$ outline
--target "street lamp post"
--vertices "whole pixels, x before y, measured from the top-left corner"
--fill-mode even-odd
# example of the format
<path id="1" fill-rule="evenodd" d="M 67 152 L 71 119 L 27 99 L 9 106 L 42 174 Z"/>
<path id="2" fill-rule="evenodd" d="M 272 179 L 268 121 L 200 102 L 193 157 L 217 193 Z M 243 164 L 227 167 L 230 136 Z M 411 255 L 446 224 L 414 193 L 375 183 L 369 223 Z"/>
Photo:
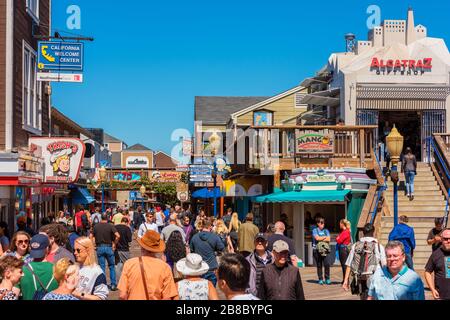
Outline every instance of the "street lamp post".
<path id="1" fill-rule="evenodd" d="M 213 175 L 212 173 L 214 185 L 213 189 L 214 203 L 214 217 L 217 217 L 217 196 L 216 192 L 217 182 L 217 165 L 216 160 L 214 160 L 213 165 Z"/>
<path id="2" fill-rule="evenodd" d="M 102 213 L 106 212 L 105 211 L 104 194 L 104 185 L 106 178 L 107 172 L 105 167 L 102 167 L 99 171 L 101 184 L 102 188 Z"/>
<path id="3" fill-rule="evenodd" d="M 142 197 L 142 207 L 145 212 L 144 201 L 144 196 L 146 192 L 146 188 L 143 184 L 140 188 L 140 192 Z"/>
<path id="4" fill-rule="evenodd" d="M 397 129 L 394 124 L 394 126 L 390 133 L 386 138 L 387 145 L 388 151 L 391 157 L 392 168 L 391 171 L 391 179 L 393 183 L 394 187 L 394 227 L 398 225 L 398 185 L 399 177 L 398 170 L 397 166 L 400 158 L 400 155 L 403 149 L 404 140 L 403 136 L 399 133 Z"/>

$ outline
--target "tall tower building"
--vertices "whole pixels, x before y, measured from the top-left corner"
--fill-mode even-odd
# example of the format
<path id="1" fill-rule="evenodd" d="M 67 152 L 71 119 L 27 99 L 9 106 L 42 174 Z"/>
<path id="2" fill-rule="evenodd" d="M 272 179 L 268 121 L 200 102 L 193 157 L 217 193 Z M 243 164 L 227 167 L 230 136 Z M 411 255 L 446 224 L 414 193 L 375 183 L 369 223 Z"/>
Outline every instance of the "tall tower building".
<path id="1" fill-rule="evenodd" d="M 412 7 L 409 7 L 408 12 L 407 24 L 406 41 L 406 45 L 408 45 L 416 41 L 416 33 L 414 19 L 414 13 Z"/>

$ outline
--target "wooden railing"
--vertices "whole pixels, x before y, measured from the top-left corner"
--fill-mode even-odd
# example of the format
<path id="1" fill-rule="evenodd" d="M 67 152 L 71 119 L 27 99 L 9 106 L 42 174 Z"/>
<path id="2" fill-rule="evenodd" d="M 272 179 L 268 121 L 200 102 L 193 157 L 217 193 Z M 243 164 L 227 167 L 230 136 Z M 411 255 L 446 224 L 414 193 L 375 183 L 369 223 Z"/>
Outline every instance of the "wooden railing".
<path id="1" fill-rule="evenodd" d="M 342 163 L 336 159 L 347 159 L 353 161 L 354 164 L 358 163 L 358 166 L 363 167 L 366 159 L 372 158 L 372 152 L 374 132 L 379 127 L 375 126 L 270 126 L 266 127 L 252 127 L 253 133 L 253 140 L 249 149 L 249 166 L 255 168 L 266 167 L 273 163 L 281 164 L 281 166 L 290 164 L 294 169 L 296 166 L 297 159 L 309 159 L 303 161 L 314 163 L 315 153 L 300 155 L 297 149 L 297 133 L 318 132 L 326 132 L 333 137 L 334 141 L 332 145 L 333 151 L 328 157 L 330 160 L 329 166 L 336 166 L 335 163 Z M 322 156 L 316 158 L 327 158 Z"/>

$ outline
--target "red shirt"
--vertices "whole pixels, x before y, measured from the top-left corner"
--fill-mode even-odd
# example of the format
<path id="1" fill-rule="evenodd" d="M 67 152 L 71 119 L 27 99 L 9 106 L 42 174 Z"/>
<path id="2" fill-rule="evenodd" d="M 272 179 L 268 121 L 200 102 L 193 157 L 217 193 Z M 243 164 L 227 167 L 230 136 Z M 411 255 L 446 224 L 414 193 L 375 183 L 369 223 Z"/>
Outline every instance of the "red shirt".
<path id="1" fill-rule="evenodd" d="M 351 236 L 350 231 L 351 230 L 347 229 L 343 231 L 342 231 L 336 239 L 337 244 L 342 245 L 347 245 L 351 243 Z"/>
<path id="2" fill-rule="evenodd" d="M 75 223 L 76 227 L 82 227 L 82 222 L 81 217 L 84 213 L 84 211 L 80 211 L 75 214 Z"/>

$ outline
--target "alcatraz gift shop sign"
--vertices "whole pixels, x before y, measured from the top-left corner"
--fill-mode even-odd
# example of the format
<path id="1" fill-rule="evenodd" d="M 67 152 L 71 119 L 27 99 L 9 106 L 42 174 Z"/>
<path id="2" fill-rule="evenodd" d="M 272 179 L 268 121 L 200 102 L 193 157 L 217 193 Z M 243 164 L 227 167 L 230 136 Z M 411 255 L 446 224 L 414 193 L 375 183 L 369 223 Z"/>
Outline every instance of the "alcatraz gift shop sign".
<path id="1" fill-rule="evenodd" d="M 42 148 L 42 156 L 44 160 L 44 182 L 49 183 L 57 183 L 68 184 L 75 183 L 78 179 L 85 152 L 85 145 L 81 140 L 73 138 L 29 138 L 29 145 L 33 144 Z"/>
<path id="2" fill-rule="evenodd" d="M 329 154 L 333 154 L 334 150 L 334 137 L 333 133 L 327 130 L 315 131 L 311 131 L 297 130 L 296 135 L 296 153 L 300 155 L 312 155 Z"/>

